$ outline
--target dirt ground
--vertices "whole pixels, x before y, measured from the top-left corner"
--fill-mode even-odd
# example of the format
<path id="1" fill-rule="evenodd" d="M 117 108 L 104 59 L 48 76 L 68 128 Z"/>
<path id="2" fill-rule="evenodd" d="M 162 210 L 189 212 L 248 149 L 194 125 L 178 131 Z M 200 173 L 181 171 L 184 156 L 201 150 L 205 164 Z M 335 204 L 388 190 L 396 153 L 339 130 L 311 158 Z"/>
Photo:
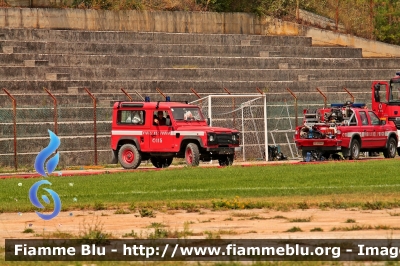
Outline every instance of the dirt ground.
<path id="1" fill-rule="evenodd" d="M 132 238 L 132 230 L 141 238 L 148 238 L 158 228 L 162 228 L 170 236 L 174 236 L 173 232 L 186 232 L 186 238 L 197 238 L 254 239 L 294 239 L 298 238 L 309 239 L 343 239 L 347 238 L 378 239 L 400 239 L 400 209 L 366 211 L 357 209 L 337 210 L 327 210 L 315 209 L 283 211 L 274 211 L 263 209 L 214 211 L 203 209 L 198 212 L 189 212 L 182 210 L 159 212 L 154 212 L 154 217 L 141 217 L 138 212 L 126 214 L 115 214 L 115 210 L 62 212 L 55 218 L 49 221 L 42 220 L 34 212 L 28 213 L 0 213 L 0 245 L 4 246 L 5 239 L 47 238 L 75 238 L 91 229 L 97 229 L 106 234 L 111 234 L 110 238 L 121 238 L 125 237 Z M 289 232 L 286 231 L 295 227 L 299 228 L 303 231 Z M 24 230 L 30 228 L 35 232 L 29 233 L 23 233 Z"/>

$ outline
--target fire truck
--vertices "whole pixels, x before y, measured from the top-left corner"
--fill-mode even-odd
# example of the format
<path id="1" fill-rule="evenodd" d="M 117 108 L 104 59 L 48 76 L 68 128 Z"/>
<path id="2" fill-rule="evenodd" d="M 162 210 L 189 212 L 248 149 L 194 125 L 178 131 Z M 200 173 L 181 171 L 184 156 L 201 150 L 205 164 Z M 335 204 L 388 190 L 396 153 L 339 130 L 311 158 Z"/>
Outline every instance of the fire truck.
<path id="1" fill-rule="evenodd" d="M 385 158 L 395 158 L 398 139 L 397 129 L 393 122 L 380 117 L 372 110 L 366 109 L 364 104 L 358 104 L 350 102 L 343 104 L 332 104 L 330 108 L 325 108 L 313 110 L 311 109 L 304 110 L 304 116 L 303 125 L 296 128 L 294 139 L 297 147 L 302 150 L 303 161 L 308 161 L 345 158 L 348 159 L 358 159 L 361 152 L 383 152 Z"/>
<path id="2" fill-rule="evenodd" d="M 209 127 L 209 119 L 204 117 L 198 106 L 180 102 L 171 102 L 168 97 L 166 102 L 151 102 L 147 96 L 144 102 L 115 102 L 113 106 L 111 141 L 111 145 L 113 156 L 113 164 L 119 161 L 124 169 L 136 169 L 143 160 L 150 160 L 153 165 L 158 168 L 164 168 L 170 166 L 174 158 L 184 158 L 188 166 L 198 166 L 200 161 L 218 160 L 220 166 L 227 166 L 232 164 L 234 160 L 235 148 L 239 148 L 239 132 L 231 128 Z"/>
<path id="3" fill-rule="evenodd" d="M 400 72 L 397 72 L 395 76 L 388 81 L 373 81 L 371 86 L 372 94 L 372 110 L 376 112 L 379 117 L 385 119 L 394 123 L 397 128 L 398 134 L 400 134 Z M 398 155 L 400 156 L 400 143 L 398 143 L 397 150 Z"/>

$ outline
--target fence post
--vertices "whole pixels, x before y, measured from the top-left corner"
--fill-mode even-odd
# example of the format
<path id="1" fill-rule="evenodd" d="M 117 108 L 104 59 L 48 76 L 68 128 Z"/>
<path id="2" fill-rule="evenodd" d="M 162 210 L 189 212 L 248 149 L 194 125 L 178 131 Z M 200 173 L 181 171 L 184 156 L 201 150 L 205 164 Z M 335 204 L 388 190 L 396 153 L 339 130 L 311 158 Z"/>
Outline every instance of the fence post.
<path id="1" fill-rule="evenodd" d="M 350 95 L 353 103 L 354 103 L 354 97 L 348 89 L 344 87 L 343 89 Z"/>
<path id="2" fill-rule="evenodd" d="M 156 88 L 157 92 L 159 92 L 164 98 L 165 99 L 166 99 L 166 95 L 164 95 L 164 93 L 158 88 Z"/>
<path id="3" fill-rule="evenodd" d="M 49 95 L 53 100 L 54 104 L 54 132 L 57 136 L 58 132 L 58 128 L 57 117 L 58 117 L 57 112 L 57 100 L 54 95 L 52 95 L 45 87 L 44 89 Z"/>
<path id="4" fill-rule="evenodd" d="M 85 90 L 89 95 L 92 98 L 93 102 L 93 106 L 94 110 L 93 111 L 94 129 L 94 153 L 95 151 L 94 158 L 94 162 L 96 166 L 98 164 L 97 155 L 97 128 L 96 121 L 97 121 L 96 114 L 96 99 L 94 95 L 86 88 L 84 88 Z"/>
<path id="5" fill-rule="evenodd" d="M 203 103 L 200 96 L 194 89 L 195 88 L 190 88 L 190 89 L 192 92 L 193 93 L 198 97 L 199 100 L 200 98 L 200 108 L 202 108 L 203 104 Z"/>
<path id="6" fill-rule="evenodd" d="M 5 89 L 3 87 L 3 91 L 11 98 L 13 106 L 13 128 L 14 138 L 13 142 L 14 146 L 14 162 L 15 170 L 19 169 L 18 168 L 17 159 L 17 135 L 16 118 L 16 101 L 14 97 Z"/>
<path id="7" fill-rule="evenodd" d="M 139 92 L 138 93 L 136 89 L 135 92 L 139 97 L 139 99 L 140 97 L 142 101 L 145 101 L 145 99 L 141 96 Z"/>
<path id="8" fill-rule="evenodd" d="M 298 115 L 297 100 L 298 100 L 295 94 L 288 88 L 286 88 L 289 93 L 294 97 L 295 101 L 295 125 L 297 129 L 298 123 Z"/>
<path id="9" fill-rule="evenodd" d="M 324 99 L 324 108 L 328 107 L 327 106 L 327 98 L 325 94 L 318 88 L 315 89 L 321 94 Z"/>
<path id="10" fill-rule="evenodd" d="M 121 90 L 128 98 L 132 103 L 132 98 L 122 87 Z"/>
<path id="11" fill-rule="evenodd" d="M 211 106 L 212 102 L 212 98 L 211 97 L 213 96 L 209 95 L 208 98 L 208 114 L 210 121 L 210 125 L 208 126 L 212 126 L 212 104 Z"/>

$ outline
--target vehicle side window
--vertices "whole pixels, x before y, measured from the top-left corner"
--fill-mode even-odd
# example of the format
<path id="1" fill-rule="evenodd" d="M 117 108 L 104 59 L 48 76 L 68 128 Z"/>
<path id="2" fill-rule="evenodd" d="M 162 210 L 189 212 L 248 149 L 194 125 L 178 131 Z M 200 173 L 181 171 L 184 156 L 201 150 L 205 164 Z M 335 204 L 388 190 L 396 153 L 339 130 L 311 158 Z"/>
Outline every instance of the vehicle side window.
<path id="1" fill-rule="evenodd" d="M 166 118 L 166 112 L 162 111 L 155 111 L 153 114 L 153 126 L 166 126 L 167 119 Z"/>
<path id="2" fill-rule="evenodd" d="M 374 112 L 369 111 L 370 118 L 371 120 L 371 124 L 374 125 L 380 125 L 380 120 Z"/>
<path id="3" fill-rule="evenodd" d="M 118 123 L 120 124 L 139 125 L 143 125 L 145 121 L 145 111 L 141 110 L 128 111 L 124 110 L 118 112 Z"/>
<path id="4" fill-rule="evenodd" d="M 360 112 L 359 112 L 362 124 L 363 125 L 368 125 L 368 121 L 366 112 L 362 111 Z"/>

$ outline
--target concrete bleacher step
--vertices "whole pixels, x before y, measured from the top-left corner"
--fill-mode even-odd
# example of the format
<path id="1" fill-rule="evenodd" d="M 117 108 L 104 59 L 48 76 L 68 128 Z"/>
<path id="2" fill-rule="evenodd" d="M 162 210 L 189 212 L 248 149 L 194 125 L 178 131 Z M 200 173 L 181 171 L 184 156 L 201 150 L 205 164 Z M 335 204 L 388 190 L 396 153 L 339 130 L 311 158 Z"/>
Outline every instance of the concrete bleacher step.
<path id="1" fill-rule="evenodd" d="M 206 56 L 186 56 L 178 55 L 174 56 L 162 55 L 157 56 L 149 55 L 90 55 L 60 54 L 0 54 L 0 66 L 23 66 L 25 60 L 49 61 L 48 66 L 61 67 L 66 67 L 70 66 L 79 67 L 94 67 L 98 68 L 111 67 L 123 67 L 164 68 L 172 67 L 177 68 L 240 68 L 244 69 L 249 68 L 270 69 L 348 69 L 393 69 L 394 72 L 398 70 L 399 60 L 396 58 L 383 58 L 378 60 L 370 58 L 354 58 L 350 59 L 344 58 L 310 58 L 304 57 L 300 58 L 288 57 L 258 57 Z"/>
<path id="2" fill-rule="evenodd" d="M 94 149 L 94 135 L 80 136 L 82 135 L 64 136 L 60 136 L 60 134 L 56 134 L 60 137 L 60 142 L 59 151 L 90 150 Z M 20 153 L 27 153 L 29 152 L 38 153 L 49 144 L 49 136 L 46 128 L 40 131 L 41 136 L 35 137 L 21 137 L 17 139 L 17 151 Z M 1 153 L 13 153 L 14 149 L 14 142 L 13 138 L 0 138 L 0 149 Z M 105 149 L 110 148 L 111 143 L 110 134 L 106 135 L 97 135 L 97 145 L 98 149 Z M 53 131 L 54 133 L 54 128 L 47 128 Z"/>
<path id="3" fill-rule="evenodd" d="M 398 71 L 399 60 L 395 58 L 387 58 L 378 60 L 369 58 L 359 58 L 350 60 L 346 58 L 304 58 L 282 57 L 269 58 L 251 57 L 223 57 L 201 56 L 153 56 L 89 55 L 55 54 L 0 54 L 0 66 L 24 66 L 26 61 L 45 61 L 39 63 L 45 67 L 48 60 L 48 67 L 67 67 L 71 66 L 78 67 L 96 67 L 97 69 L 113 67 L 120 68 L 128 67 L 135 68 L 201 68 L 220 68 L 243 69 L 392 69 L 393 74 Z"/>
<path id="4" fill-rule="evenodd" d="M 5 54 L 10 54 L 17 53 L 26 52 L 27 48 L 22 46 L 12 46 L 4 45 L 6 46 L 2 46 L 2 52 Z"/>
<path id="5" fill-rule="evenodd" d="M 216 82 L 221 81 L 261 81 L 265 80 L 274 81 L 291 81 L 296 80 L 300 81 L 319 80 L 353 80 L 371 79 L 369 77 L 390 77 L 394 74 L 392 69 L 307 69 L 249 69 L 211 68 L 164 68 L 160 69 L 156 68 L 112 68 L 66 67 L 51 67 L 30 68 L 13 66 L 0 68 L 0 80 L 38 80 L 42 79 L 54 81 L 70 80 L 72 76 L 75 80 L 120 80 L 120 81 L 136 79 L 143 80 L 162 80 L 166 81 L 175 80 L 193 80 L 212 81 Z M 49 73 L 53 71 L 56 73 Z"/>
<path id="6" fill-rule="evenodd" d="M 156 44 L 152 43 L 148 44 L 140 43 L 88 43 L 84 42 L 78 43 L 46 42 L 39 42 L 0 41 L 3 46 L 19 46 L 23 47 L 31 52 L 40 53 L 63 53 L 86 54 L 117 54 L 122 55 L 126 54 L 133 55 L 201 55 L 224 56 L 260 56 L 260 52 L 265 50 L 267 46 L 261 45 L 246 46 L 236 45 L 218 45 L 196 44 Z M 268 52 L 276 55 L 281 54 L 287 57 L 298 57 L 325 58 L 362 58 L 362 50 L 358 48 L 336 47 L 307 47 L 285 46 L 280 46 L 268 46 Z"/>
<path id="7" fill-rule="evenodd" d="M 106 93 L 118 91 L 121 88 L 128 88 L 139 91 L 142 95 L 156 92 L 156 88 L 160 88 L 165 93 L 190 93 L 190 88 L 194 88 L 199 93 L 215 94 L 217 92 L 222 92 L 225 87 L 233 93 L 251 93 L 256 92 L 256 88 L 270 92 L 286 92 L 286 88 L 293 90 L 306 92 L 311 91 L 315 91 L 316 88 L 326 86 L 336 86 L 339 88 L 345 87 L 352 91 L 365 91 L 370 88 L 372 80 L 337 80 L 333 79 L 327 80 L 313 80 L 301 82 L 297 81 L 271 81 L 267 80 L 253 81 L 220 81 L 184 80 L 179 80 L 109 80 L 105 82 L 100 80 L 81 80 L 59 81 L 52 81 L 38 80 L 34 81 L 18 80 L 0 80 L 2 86 L 12 93 L 42 93 L 44 87 L 55 93 L 65 93 L 68 87 L 80 86 L 84 86 L 90 89 L 92 93 Z M 377 77 L 380 79 L 385 80 L 385 77 Z"/>
<path id="8" fill-rule="evenodd" d="M 310 37 L 298 36 L 267 36 L 239 34 L 207 34 L 185 33 L 140 32 L 108 31 L 90 31 L 68 30 L 27 29 L 0 29 L 7 40 L 34 41 L 43 41 L 76 42 L 106 42 L 133 43 L 137 42 L 142 43 L 157 43 L 174 44 L 178 43 L 195 44 L 206 44 L 241 45 L 243 41 L 250 41 L 250 45 L 258 44 L 263 45 L 278 45 L 301 46 L 312 46 L 312 41 Z"/>
<path id="9" fill-rule="evenodd" d="M 32 108 L 34 109 L 49 108 L 53 108 L 54 104 L 53 99 L 46 93 L 44 93 L 44 90 L 40 90 L 40 93 L 35 93 L 31 91 L 24 92 L 23 94 L 14 91 L 10 91 L 16 101 L 17 106 L 23 107 L 28 109 Z M 91 106 L 92 100 L 86 92 L 78 94 L 59 93 L 49 90 L 56 98 L 58 106 L 67 108 L 70 107 L 79 106 L 83 107 L 86 105 Z M 0 107 L 8 107 L 10 102 L 10 98 L 4 94 L 0 94 Z"/>
<path id="10" fill-rule="evenodd" d="M 47 60 L 24 60 L 24 63 L 25 67 L 32 67 L 43 66 L 47 66 L 49 65 L 49 61 Z"/>
<path id="11" fill-rule="evenodd" d="M 87 135 L 93 135 L 93 121 L 75 121 L 71 122 L 58 122 L 58 136 Z M 54 127 L 54 123 L 52 122 L 30 123 L 32 122 L 17 122 L 17 132 L 18 137 L 39 137 L 43 135 L 43 131 L 48 129 L 52 130 Z M 98 135 L 99 134 L 110 134 L 111 130 L 111 120 L 106 121 L 96 121 Z M 0 137 L 5 137 L 13 135 L 13 123 L 0 123 Z"/>
<path id="12" fill-rule="evenodd" d="M 46 80 L 50 80 L 54 81 L 61 80 L 70 80 L 70 76 L 72 76 L 68 73 L 45 73 L 45 76 Z"/>
<path id="13" fill-rule="evenodd" d="M 58 166 L 62 167 L 71 166 L 94 165 L 94 150 L 82 150 L 78 151 L 60 151 L 60 158 Z M 18 154 L 17 161 L 19 167 L 24 166 L 32 167 L 33 163 L 34 164 L 37 153 L 22 153 Z M 100 150 L 99 148 L 97 152 L 98 164 L 102 165 L 111 163 L 111 149 L 106 149 Z M 0 154 L 1 161 L 2 165 L 14 167 L 14 154 L 10 153 L 6 154 Z"/>
<path id="14" fill-rule="evenodd" d="M 19 122 L 29 121 L 33 123 L 42 122 L 54 122 L 54 116 L 57 111 L 57 121 L 60 122 L 88 121 L 93 121 L 94 109 L 92 105 L 88 103 L 87 106 L 77 106 L 73 108 L 66 106 L 58 106 L 57 110 L 55 111 L 53 106 L 49 105 L 41 108 L 34 107 L 30 108 L 26 107 L 21 107 L 17 106 L 16 117 L 16 121 Z M 103 121 L 111 121 L 112 117 L 112 107 L 96 106 L 96 119 Z M 0 121 L 3 123 L 12 123 L 13 119 L 13 112 L 12 108 L 0 108 Z M 105 99 L 103 101 L 111 102 L 115 102 L 115 100 Z M 62 101 L 62 98 L 57 99 Z"/>

